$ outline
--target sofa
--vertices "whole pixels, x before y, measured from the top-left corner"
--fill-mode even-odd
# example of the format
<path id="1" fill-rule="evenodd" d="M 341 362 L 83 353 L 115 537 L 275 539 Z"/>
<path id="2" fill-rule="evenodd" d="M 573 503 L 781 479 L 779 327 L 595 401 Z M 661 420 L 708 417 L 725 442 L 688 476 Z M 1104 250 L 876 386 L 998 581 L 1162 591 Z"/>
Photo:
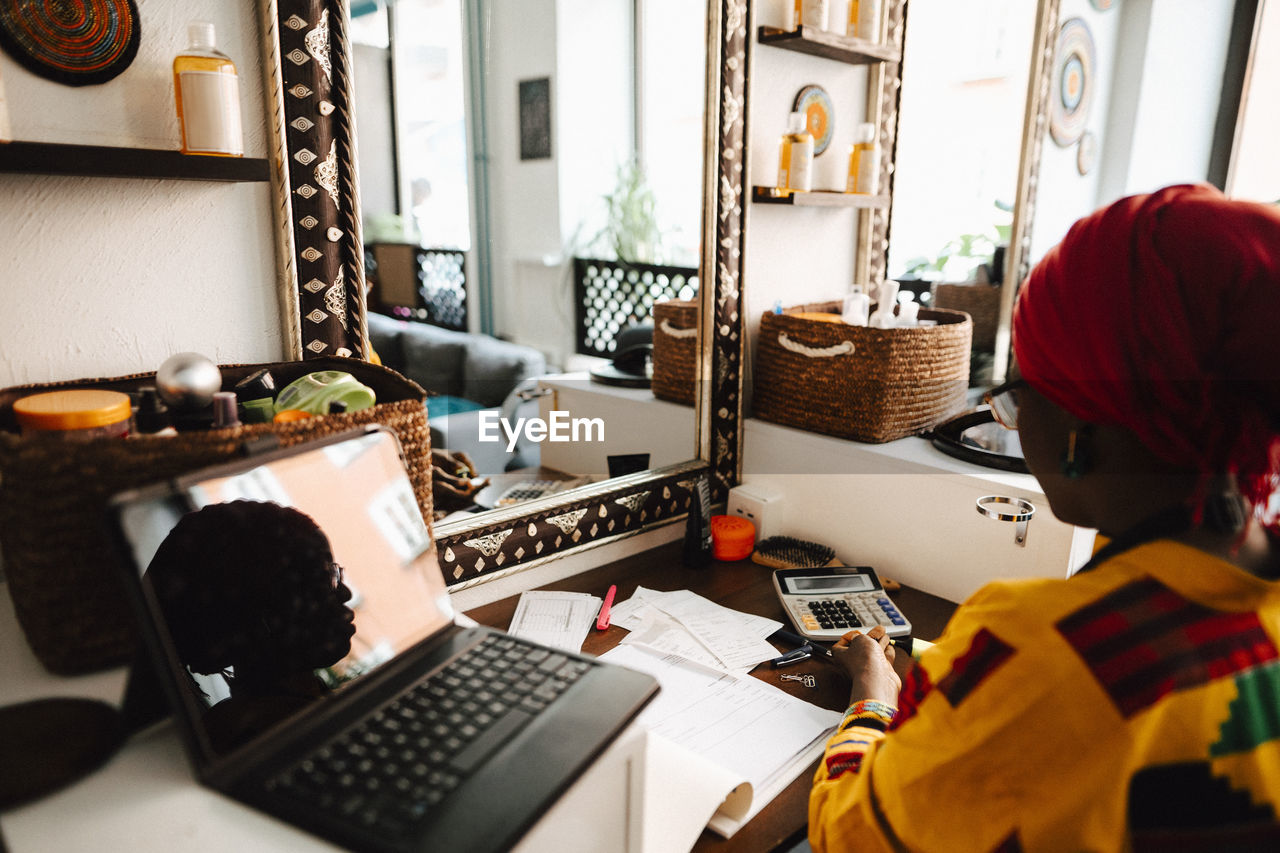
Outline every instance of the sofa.
<path id="1" fill-rule="evenodd" d="M 366 315 L 370 342 L 383 364 L 421 385 L 430 395 L 427 400 L 432 447 L 468 453 L 482 475 L 538 465 L 537 445 L 525 443 L 508 452 L 505 441 L 480 442 L 479 435 L 481 413 L 495 412 L 509 420 L 538 413 L 536 400 L 525 399 L 520 392 L 529 390 L 547 370 L 546 359 L 539 350 L 476 333 L 459 332 L 371 312 Z"/>

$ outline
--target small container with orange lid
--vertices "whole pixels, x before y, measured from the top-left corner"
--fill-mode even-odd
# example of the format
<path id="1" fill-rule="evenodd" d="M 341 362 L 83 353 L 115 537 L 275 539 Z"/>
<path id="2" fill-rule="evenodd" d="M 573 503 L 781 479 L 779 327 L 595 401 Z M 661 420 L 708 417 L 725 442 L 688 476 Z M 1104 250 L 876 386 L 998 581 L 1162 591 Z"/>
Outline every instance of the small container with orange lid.
<path id="1" fill-rule="evenodd" d="M 735 515 L 714 515 L 710 520 L 714 559 L 722 561 L 736 561 L 749 557 L 754 549 L 755 531 L 754 525 L 746 519 Z"/>
<path id="2" fill-rule="evenodd" d="M 99 389 L 69 389 L 40 393 L 19 399 L 13 406 L 14 415 L 24 434 L 43 433 L 71 440 L 85 440 L 106 437 L 123 437 L 128 435 L 132 410 L 130 396 L 121 392 Z"/>

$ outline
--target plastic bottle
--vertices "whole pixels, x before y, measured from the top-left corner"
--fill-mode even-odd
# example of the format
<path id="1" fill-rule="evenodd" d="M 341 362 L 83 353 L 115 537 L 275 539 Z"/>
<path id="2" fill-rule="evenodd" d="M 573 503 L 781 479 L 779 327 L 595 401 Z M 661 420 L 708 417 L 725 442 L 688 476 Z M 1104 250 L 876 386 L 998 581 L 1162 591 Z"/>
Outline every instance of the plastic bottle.
<path id="1" fill-rule="evenodd" d="M 871 328 L 886 329 L 893 329 L 897 324 L 897 318 L 894 312 L 898 302 L 897 297 L 900 285 L 898 281 L 886 279 L 880 283 L 877 295 L 877 308 L 870 316 L 868 324 Z"/>
<path id="2" fill-rule="evenodd" d="M 809 28 L 819 30 L 827 30 L 829 23 L 829 0 L 795 0 L 794 20 L 796 24 Z"/>
<path id="3" fill-rule="evenodd" d="M 880 154 L 879 146 L 875 141 L 876 129 L 874 124 L 866 122 L 860 124 L 855 135 L 855 142 L 850 148 L 849 168 L 846 188 L 846 192 L 851 193 L 874 195 L 878 189 Z"/>
<path id="4" fill-rule="evenodd" d="M 850 294 L 844 298 L 842 321 L 850 325 L 861 326 L 867 326 L 869 321 L 870 307 L 871 301 L 869 296 L 860 285 L 853 285 Z"/>
<path id="5" fill-rule="evenodd" d="M 849 12 L 847 22 L 846 35 L 877 43 L 881 42 L 882 0 L 850 0 Z"/>
<path id="6" fill-rule="evenodd" d="M 814 140 L 807 130 L 804 114 L 797 112 L 789 114 L 787 132 L 783 135 L 780 145 L 779 165 L 777 186 L 782 189 L 807 192 L 811 190 Z"/>
<path id="7" fill-rule="evenodd" d="M 181 132 L 183 153 L 209 154 L 225 156 L 243 156 L 243 138 L 237 73 L 233 61 L 215 48 L 215 32 L 213 23 L 194 21 L 188 25 L 189 46 L 175 57 L 173 64 L 176 106 Z"/>

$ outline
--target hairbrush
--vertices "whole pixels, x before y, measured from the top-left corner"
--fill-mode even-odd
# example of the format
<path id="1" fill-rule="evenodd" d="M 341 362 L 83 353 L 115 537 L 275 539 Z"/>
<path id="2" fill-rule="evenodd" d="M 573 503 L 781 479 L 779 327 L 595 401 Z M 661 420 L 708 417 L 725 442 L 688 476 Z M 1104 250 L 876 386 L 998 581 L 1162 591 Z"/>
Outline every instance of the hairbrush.
<path id="1" fill-rule="evenodd" d="M 772 536 L 758 543 L 750 558 L 755 562 L 773 568 L 811 568 L 828 565 L 835 557 L 834 549 L 821 544 L 786 536 Z"/>

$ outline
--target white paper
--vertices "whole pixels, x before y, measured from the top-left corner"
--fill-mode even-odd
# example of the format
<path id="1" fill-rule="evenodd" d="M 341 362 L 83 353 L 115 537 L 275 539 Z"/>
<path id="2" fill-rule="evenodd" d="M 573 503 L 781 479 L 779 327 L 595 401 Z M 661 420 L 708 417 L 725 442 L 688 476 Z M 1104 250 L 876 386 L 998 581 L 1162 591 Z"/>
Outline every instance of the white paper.
<path id="1" fill-rule="evenodd" d="M 840 714 L 817 707 L 753 677 L 732 674 L 633 644 L 616 646 L 600 659 L 650 674 L 660 682 L 661 691 L 636 720 L 651 733 L 699 758 L 690 762 L 689 775 L 707 775 L 703 762 L 718 768 L 707 783 L 724 792 L 708 827 L 728 838 L 801 773 L 822 751 L 827 738 L 840 721 Z M 697 813 L 699 801 L 691 791 L 688 808 Z M 711 793 L 701 792 L 697 797 L 710 797 Z M 646 803 L 646 828 L 650 818 Z"/>
<path id="2" fill-rule="evenodd" d="M 579 652 L 597 617 L 602 601 L 599 597 L 584 593 L 545 591 L 528 591 L 522 593 L 508 631 L 511 635 L 567 651 Z"/>
<path id="3" fill-rule="evenodd" d="M 644 637 L 643 643 L 665 652 L 673 653 L 734 672 L 746 672 L 761 662 L 777 656 L 778 652 L 764 639 L 782 626 L 780 622 L 726 608 L 687 590 L 660 592 L 639 587 L 629 600 L 613 605 L 612 622 Z"/>

